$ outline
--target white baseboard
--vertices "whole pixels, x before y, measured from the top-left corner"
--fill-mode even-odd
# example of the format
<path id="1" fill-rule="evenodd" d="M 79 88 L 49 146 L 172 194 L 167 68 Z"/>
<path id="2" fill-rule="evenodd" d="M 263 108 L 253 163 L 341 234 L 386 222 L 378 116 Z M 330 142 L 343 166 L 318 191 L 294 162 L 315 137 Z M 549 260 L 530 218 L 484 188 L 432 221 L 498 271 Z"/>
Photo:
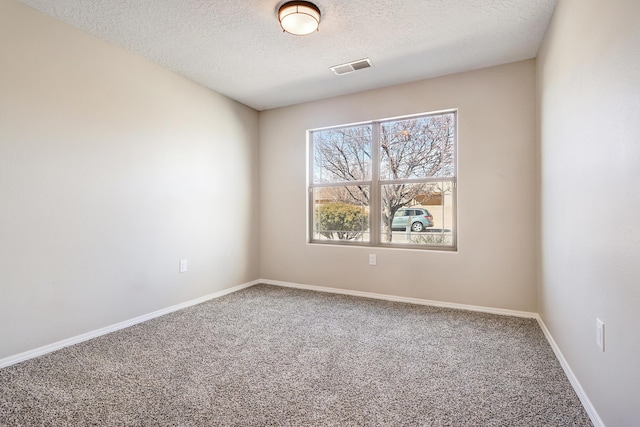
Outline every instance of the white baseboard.
<path id="1" fill-rule="evenodd" d="M 574 390 L 578 396 L 584 408 L 595 427 L 605 427 L 605 425 L 579 382 L 552 336 L 541 317 L 537 314 L 537 320 L 546 338 L 549 343 L 562 367 Z"/>
<path id="2" fill-rule="evenodd" d="M 409 303 L 413 304 L 456 309 L 510 316 L 537 319 L 538 317 L 537 313 L 479 306 L 445 302 L 384 294 L 351 290 L 339 288 L 335 288 L 309 285 L 265 279 L 261 279 L 260 283 L 271 285 L 323 292 L 369 298 L 389 301 Z"/>
<path id="3" fill-rule="evenodd" d="M 563 369 L 587 413 L 595 427 L 605 427 L 605 426 L 583 389 L 541 318 L 537 313 L 470 305 L 444 302 L 405 297 L 335 288 L 325 287 L 264 279 L 259 282 L 261 283 L 271 285 L 316 291 L 355 296 L 377 299 L 423 305 L 481 312 L 519 317 L 536 319 Z"/>
<path id="4" fill-rule="evenodd" d="M 122 329 L 126 328 L 145 321 L 189 307 L 253 286 L 262 282 L 258 280 L 239 285 L 201 297 L 143 315 L 96 330 L 50 344 L 12 356 L 6 358 L 0 359 L 0 369 L 26 360 L 41 356 L 54 351 Z"/>
<path id="5" fill-rule="evenodd" d="M 260 279 L 223 290 L 179 304 L 159 310 L 125 321 L 57 342 L 5 358 L 0 360 L 0 369 L 33 358 L 94 338 L 167 314 L 211 300 L 259 284 L 263 284 L 361 297 L 398 302 L 464 310 L 519 317 L 536 319 L 582 404 L 595 427 L 606 427 L 585 392 L 540 316 L 536 313 L 471 305 L 444 302 L 384 294 L 302 284 L 265 279 Z"/>

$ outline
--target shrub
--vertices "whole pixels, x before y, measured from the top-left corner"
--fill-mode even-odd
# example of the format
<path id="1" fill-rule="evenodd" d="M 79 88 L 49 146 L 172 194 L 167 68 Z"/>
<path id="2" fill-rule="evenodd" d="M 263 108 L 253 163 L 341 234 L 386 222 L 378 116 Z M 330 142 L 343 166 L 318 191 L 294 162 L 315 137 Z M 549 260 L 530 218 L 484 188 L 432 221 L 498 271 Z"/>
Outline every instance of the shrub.
<path id="1" fill-rule="evenodd" d="M 331 202 L 316 207 L 316 225 L 320 234 L 330 239 L 353 240 L 358 238 L 369 228 L 369 222 L 368 213 L 364 207 L 342 202 Z"/>

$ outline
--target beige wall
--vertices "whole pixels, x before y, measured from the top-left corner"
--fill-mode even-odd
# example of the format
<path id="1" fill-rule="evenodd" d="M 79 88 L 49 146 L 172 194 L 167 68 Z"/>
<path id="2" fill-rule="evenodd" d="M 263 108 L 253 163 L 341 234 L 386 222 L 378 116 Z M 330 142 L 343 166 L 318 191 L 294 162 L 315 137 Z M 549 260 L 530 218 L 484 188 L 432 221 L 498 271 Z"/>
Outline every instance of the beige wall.
<path id="1" fill-rule="evenodd" d="M 538 59 L 541 179 L 540 184 L 540 265 L 539 312 L 602 420 L 608 427 L 640 425 L 640 250 L 640 61 L 640 3 L 636 0 L 563 0 L 559 3 Z M 605 321 L 605 353 L 596 346 L 595 318 Z"/>
<path id="2" fill-rule="evenodd" d="M 125 320 L 258 278 L 258 148 L 258 113 L 157 66 L 89 36 L 11 0 L 0 1 L 0 358 L 15 354 Z M 178 274 L 179 259 L 189 260 L 189 273 Z"/>
<path id="3" fill-rule="evenodd" d="M 536 288 L 535 61 L 526 61 L 507 65 L 262 112 L 260 116 L 261 277 L 266 279 L 458 303 L 536 312 Z M 306 146 L 305 133 L 307 129 L 457 107 L 459 114 L 459 180 L 458 195 L 459 251 L 452 252 L 311 245 L 306 243 Z M 368 253 L 377 253 L 377 266 L 368 266 Z M 490 202 L 485 199 L 488 192 L 494 196 Z M 352 75 L 336 78 L 357 78 Z"/>

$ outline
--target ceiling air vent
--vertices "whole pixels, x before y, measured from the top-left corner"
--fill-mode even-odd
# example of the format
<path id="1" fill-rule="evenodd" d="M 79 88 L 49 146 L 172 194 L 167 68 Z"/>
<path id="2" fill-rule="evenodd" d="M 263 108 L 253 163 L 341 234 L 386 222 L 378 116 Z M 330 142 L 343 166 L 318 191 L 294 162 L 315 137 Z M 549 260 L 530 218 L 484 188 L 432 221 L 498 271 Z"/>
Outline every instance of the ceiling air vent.
<path id="1" fill-rule="evenodd" d="M 334 66 L 329 68 L 337 75 L 341 75 L 349 73 L 355 71 L 371 67 L 372 65 L 371 61 L 367 58 L 368 59 L 364 59 L 351 62 Z"/>

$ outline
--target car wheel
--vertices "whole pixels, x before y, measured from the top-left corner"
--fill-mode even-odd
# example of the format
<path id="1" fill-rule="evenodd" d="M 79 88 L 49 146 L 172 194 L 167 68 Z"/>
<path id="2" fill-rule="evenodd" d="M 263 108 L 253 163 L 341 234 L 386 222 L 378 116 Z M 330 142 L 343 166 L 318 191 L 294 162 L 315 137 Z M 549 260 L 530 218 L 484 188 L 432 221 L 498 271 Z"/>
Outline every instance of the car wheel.
<path id="1" fill-rule="evenodd" d="M 422 232 L 424 228 L 423 224 L 420 222 L 417 221 L 412 224 L 411 229 L 414 232 Z"/>

